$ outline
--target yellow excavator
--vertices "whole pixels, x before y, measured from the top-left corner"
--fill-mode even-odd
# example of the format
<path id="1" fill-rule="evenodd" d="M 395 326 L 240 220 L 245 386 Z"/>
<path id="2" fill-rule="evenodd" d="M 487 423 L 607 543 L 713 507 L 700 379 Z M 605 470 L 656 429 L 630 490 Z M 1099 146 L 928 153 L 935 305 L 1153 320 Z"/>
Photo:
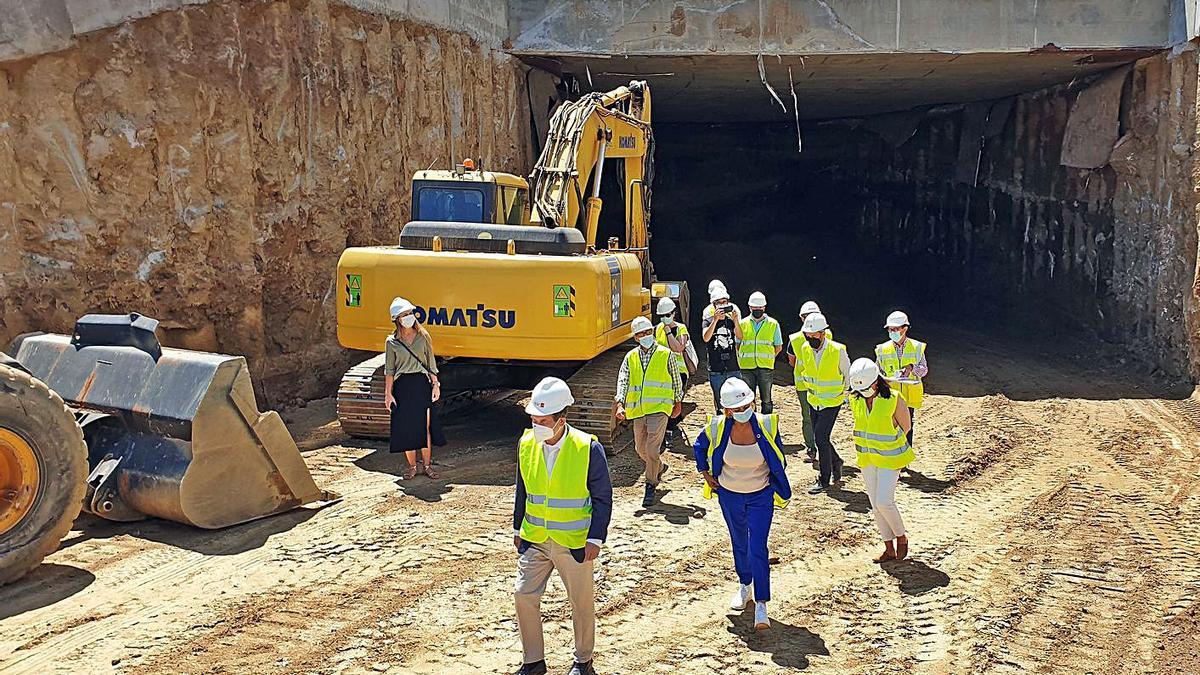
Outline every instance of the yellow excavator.
<path id="1" fill-rule="evenodd" d="M 112 521 L 134 521 L 154 516 L 206 529 L 225 527 L 287 511 L 307 503 L 337 499 L 337 495 L 318 488 L 284 423 L 275 412 L 259 413 L 245 358 L 162 347 L 156 337 L 157 320 L 131 315 L 87 315 L 77 321 L 72 335 L 38 334 L 18 339 L 12 356 L 0 352 L 0 586 L 19 578 L 55 549 L 82 510 Z"/>
<path id="2" fill-rule="evenodd" d="M 337 268 L 337 327 L 339 342 L 347 348 L 378 352 L 394 329 L 387 309 L 393 297 L 403 296 L 416 305 L 415 315 L 431 333 L 441 366 L 444 391 L 529 387 L 547 373 L 568 378 L 577 401 L 572 422 L 610 444 L 617 429 L 613 411 L 616 375 L 633 318 L 651 314 L 651 297 L 673 297 L 686 318 L 687 288 L 683 282 L 657 282 L 650 262 L 648 225 L 653 167 L 650 90 L 641 80 L 605 93 L 590 93 L 559 106 L 552 115 L 545 145 L 528 181 L 513 174 L 482 170 L 468 160 L 450 170 L 420 171 L 413 177 L 412 220 L 402 228 L 398 246 L 351 248 L 343 252 Z M 387 438 L 389 413 L 385 410 L 381 354 L 348 370 L 338 391 L 338 416 L 344 430 L 354 436 Z M 600 244 L 601 180 L 610 172 L 617 174 L 624 201 L 624 228 Z"/>

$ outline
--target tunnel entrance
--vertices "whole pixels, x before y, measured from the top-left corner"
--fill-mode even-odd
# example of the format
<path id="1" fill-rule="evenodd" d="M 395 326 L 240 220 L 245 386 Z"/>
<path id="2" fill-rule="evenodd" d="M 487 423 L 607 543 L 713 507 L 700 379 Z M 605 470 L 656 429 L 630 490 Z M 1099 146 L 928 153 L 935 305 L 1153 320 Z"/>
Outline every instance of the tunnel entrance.
<path id="1" fill-rule="evenodd" d="M 1168 203 L 1188 203 L 1185 160 L 1173 163 L 1156 137 L 1187 125 L 1188 109 L 1169 110 L 1173 63 L 1137 49 L 1085 54 L 1052 51 L 1001 55 L 882 55 L 787 59 L 730 56 L 630 58 L 615 64 L 578 57 L 563 58 L 563 70 L 597 91 L 644 76 L 653 93 L 656 172 L 652 208 L 652 256 L 659 278 L 686 278 L 694 292 L 692 323 L 697 323 L 709 280 L 722 278 L 740 305 L 754 289 L 767 293 L 771 313 L 791 332 L 799 329 L 798 305 L 816 299 L 857 354 L 883 339 L 882 320 L 891 309 L 905 309 L 915 322 L 966 324 L 995 335 L 1100 336 L 1122 345 L 1169 374 L 1187 373 L 1188 353 L 1183 300 L 1175 289 L 1190 287 L 1195 273 L 1195 222 L 1164 219 Z M 1163 171 L 1181 176 L 1176 185 L 1154 177 Z"/>

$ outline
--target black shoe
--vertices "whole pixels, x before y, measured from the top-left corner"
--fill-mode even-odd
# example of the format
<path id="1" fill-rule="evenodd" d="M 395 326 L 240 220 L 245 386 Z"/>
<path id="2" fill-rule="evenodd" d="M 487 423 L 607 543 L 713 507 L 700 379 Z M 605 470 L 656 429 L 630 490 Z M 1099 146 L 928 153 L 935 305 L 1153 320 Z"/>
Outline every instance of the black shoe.
<path id="1" fill-rule="evenodd" d="M 660 454 L 666 451 L 666 450 L 671 444 L 674 438 L 675 431 L 672 429 L 668 429 L 665 434 L 664 441 L 662 448 L 660 448 Z"/>
<path id="2" fill-rule="evenodd" d="M 834 467 L 832 473 L 833 479 L 833 483 L 839 484 L 842 482 L 843 468 L 843 464 L 840 463 Z"/>
<path id="3" fill-rule="evenodd" d="M 592 661 L 589 661 L 585 663 L 575 663 L 567 675 L 596 675 L 595 671 L 592 665 Z"/>
<path id="4" fill-rule="evenodd" d="M 519 670 L 513 675 L 545 675 L 547 672 L 547 668 L 545 660 L 536 662 L 523 664 Z"/>
<path id="5" fill-rule="evenodd" d="M 813 447 L 806 447 L 806 451 L 807 457 L 809 461 L 817 461 L 817 449 Z"/>
<path id="6" fill-rule="evenodd" d="M 654 504 L 655 498 L 655 485 L 647 483 L 645 486 L 645 493 L 642 505 L 645 508 L 649 508 Z"/>

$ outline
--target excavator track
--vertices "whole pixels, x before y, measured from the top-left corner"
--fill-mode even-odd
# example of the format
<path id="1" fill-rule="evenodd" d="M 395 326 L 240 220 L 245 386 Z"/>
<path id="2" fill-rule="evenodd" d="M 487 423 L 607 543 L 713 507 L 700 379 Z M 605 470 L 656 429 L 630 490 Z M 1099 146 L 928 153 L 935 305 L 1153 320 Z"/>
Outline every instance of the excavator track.
<path id="1" fill-rule="evenodd" d="M 385 393 L 385 379 L 383 371 L 385 355 L 381 354 L 351 367 L 343 377 L 339 385 L 336 405 L 338 418 L 344 432 L 352 437 L 367 438 L 388 438 L 390 434 L 390 416 L 383 404 Z"/>
<path id="2" fill-rule="evenodd" d="M 571 408 L 567 419 L 573 426 L 596 436 L 610 454 L 615 454 L 628 445 L 631 438 L 624 423 L 618 423 L 615 417 L 615 401 L 617 377 L 622 359 L 632 347 L 632 343 L 626 343 L 601 354 L 589 361 L 567 380 L 576 402 Z"/>

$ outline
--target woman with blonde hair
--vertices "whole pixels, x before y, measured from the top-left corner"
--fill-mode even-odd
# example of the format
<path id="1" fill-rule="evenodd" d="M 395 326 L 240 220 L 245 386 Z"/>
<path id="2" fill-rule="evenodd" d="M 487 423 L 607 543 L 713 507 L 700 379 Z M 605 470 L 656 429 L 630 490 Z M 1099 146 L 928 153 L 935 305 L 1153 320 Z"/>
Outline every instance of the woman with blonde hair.
<path id="1" fill-rule="evenodd" d="M 397 297 L 390 304 L 390 315 L 396 330 L 385 342 L 385 405 L 390 412 L 390 451 L 394 453 L 405 452 L 409 466 L 402 478 L 408 481 L 421 472 L 433 480 L 441 476 L 432 467 L 431 444 L 443 445 L 445 440 L 431 437 L 430 429 L 431 407 L 440 397 L 440 386 L 431 337 L 415 316 L 415 306 L 406 299 Z M 423 472 L 418 467 L 417 456 L 420 449 L 424 466 Z M 440 432 L 432 435 L 440 438 Z"/>

